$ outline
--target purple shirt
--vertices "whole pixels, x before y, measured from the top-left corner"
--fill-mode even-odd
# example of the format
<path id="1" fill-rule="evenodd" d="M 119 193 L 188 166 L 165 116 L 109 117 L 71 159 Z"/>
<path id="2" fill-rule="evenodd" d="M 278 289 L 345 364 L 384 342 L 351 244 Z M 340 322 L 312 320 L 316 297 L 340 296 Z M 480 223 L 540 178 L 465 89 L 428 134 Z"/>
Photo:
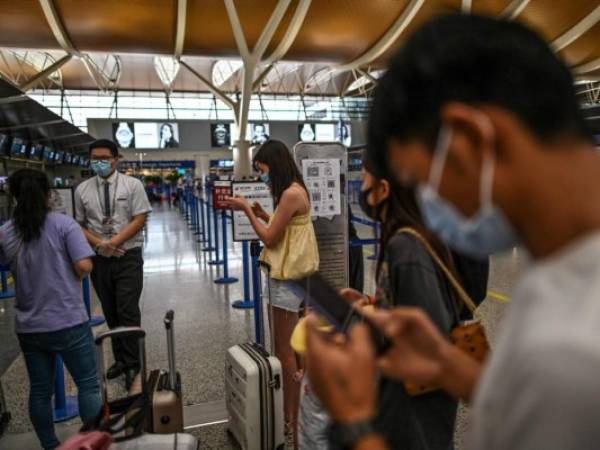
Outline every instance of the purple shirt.
<path id="1" fill-rule="evenodd" d="M 56 213 L 48 213 L 40 239 L 23 244 L 10 220 L 0 228 L 0 262 L 10 265 L 16 280 L 16 318 L 15 329 L 17 333 L 50 332 L 75 326 L 89 320 L 82 298 L 81 282 L 74 270 L 73 263 L 95 255 L 80 227 L 72 217 Z M 16 260 L 17 267 L 15 271 L 15 255 L 20 246 L 19 254 Z"/>

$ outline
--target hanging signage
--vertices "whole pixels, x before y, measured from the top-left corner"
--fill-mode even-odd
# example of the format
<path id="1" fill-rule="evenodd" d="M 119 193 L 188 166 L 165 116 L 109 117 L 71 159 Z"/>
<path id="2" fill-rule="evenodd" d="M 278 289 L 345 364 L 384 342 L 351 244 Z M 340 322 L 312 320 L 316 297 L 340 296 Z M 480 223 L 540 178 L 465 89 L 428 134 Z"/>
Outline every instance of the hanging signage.
<path id="1" fill-rule="evenodd" d="M 273 214 L 273 202 L 270 190 L 266 184 L 262 182 L 248 182 L 242 181 L 238 182 L 234 181 L 232 184 L 232 190 L 233 196 L 244 197 L 250 204 L 259 203 L 268 214 Z M 244 212 L 240 211 L 233 211 L 233 241 L 250 241 L 259 240 L 248 218 Z"/>
<path id="2" fill-rule="evenodd" d="M 232 190 L 231 181 L 216 180 L 213 184 L 213 190 L 212 194 L 213 204 L 213 208 L 219 210 L 225 210 L 229 209 L 226 200 L 227 198 L 232 196 Z"/>

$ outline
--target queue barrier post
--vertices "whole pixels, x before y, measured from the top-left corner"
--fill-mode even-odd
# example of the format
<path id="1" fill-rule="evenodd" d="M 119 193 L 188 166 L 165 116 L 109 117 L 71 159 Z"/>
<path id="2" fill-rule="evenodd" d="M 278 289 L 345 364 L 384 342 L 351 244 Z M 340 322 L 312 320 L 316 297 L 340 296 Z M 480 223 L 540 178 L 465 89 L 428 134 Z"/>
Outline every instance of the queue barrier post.
<path id="1" fill-rule="evenodd" d="M 83 299 L 89 319 L 90 325 L 93 327 L 103 324 L 105 321 L 104 317 L 100 316 L 96 316 L 92 315 L 91 310 L 91 298 L 90 281 L 89 276 L 85 276 L 82 281 L 82 285 Z"/>
<path id="2" fill-rule="evenodd" d="M 74 418 L 79 415 L 77 396 L 67 396 L 65 388 L 64 365 L 61 357 L 57 354 L 55 361 L 54 397 L 54 401 L 53 418 L 55 423 L 63 422 Z"/>
<path id="3" fill-rule="evenodd" d="M 192 201 L 194 202 L 194 210 L 196 213 L 196 231 L 194 232 L 194 236 L 199 236 L 202 234 L 202 230 L 200 228 L 201 224 L 200 223 L 200 199 L 195 194 L 194 197 Z"/>
<path id="4" fill-rule="evenodd" d="M 262 322 L 262 317 L 263 313 L 262 308 L 261 285 L 259 263 L 259 258 L 261 250 L 261 244 L 257 241 L 252 241 L 250 246 L 252 271 L 254 306 L 255 335 L 256 343 L 264 346 L 264 336 Z"/>
<path id="5" fill-rule="evenodd" d="M 242 275 L 243 279 L 243 299 L 232 302 L 232 307 L 238 309 L 250 309 L 254 308 L 254 303 L 250 297 L 250 289 L 249 256 L 249 245 L 247 241 L 242 242 L 242 261 L 243 271 Z"/>
<path id="6" fill-rule="evenodd" d="M 210 265 L 222 265 L 224 260 L 220 259 L 219 250 L 219 243 L 218 220 L 218 215 L 217 210 L 214 207 L 212 208 L 213 212 L 214 228 L 213 226 L 214 234 L 214 249 L 215 253 L 214 258 L 207 263 Z M 225 251 L 225 249 L 222 250 Z"/>
<path id="7" fill-rule="evenodd" d="M 204 213 L 204 199 L 198 196 L 199 219 L 200 231 L 199 236 L 197 240 L 198 243 L 205 243 L 207 242 L 206 233 L 206 229 Z"/>
<path id="8" fill-rule="evenodd" d="M 192 199 L 193 194 L 191 189 L 188 187 L 187 193 L 188 215 L 187 220 L 189 229 L 192 230 L 194 229 L 194 215 Z"/>
<path id="9" fill-rule="evenodd" d="M 379 254 L 379 237 L 380 229 L 379 222 L 373 222 L 373 232 L 375 241 L 373 244 L 373 255 L 369 256 L 368 259 L 371 260 L 378 260 Z"/>
<path id="10" fill-rule="evenodd" d="M 10 298 L 15 297 L 15 293 L 14 289 L 9 289 L 8 279 L 9 267 L 7 266 L 0 266 L 0 282 L 1 286 L 0 293 L 0 299 Z"/>
<path id="11" fill-rule="evenodd" d="M 228 217 L 226 213 L 226 209 L 221 211 L 222 229 L 222 244 L 223 260 L 223 276 L 213 281 L 218 284 L 230 284 L 238 282 L 238 278 L 232 277 L 229 276 L 228 258 L 227 231 L 227 221 Z"/>
<path id="12" fill-rule="evenodd" d="M 205 217 L 206 221 L 207 239 L 207 245 L 201 250 L 204 252 L 212 252 L 216 249 L 213 244 L 212 230 L 210 216 L 210 211 L 212 207 L 210 203 L 210 199 L 204 203 L 206 203 L 206 210 Z"/>

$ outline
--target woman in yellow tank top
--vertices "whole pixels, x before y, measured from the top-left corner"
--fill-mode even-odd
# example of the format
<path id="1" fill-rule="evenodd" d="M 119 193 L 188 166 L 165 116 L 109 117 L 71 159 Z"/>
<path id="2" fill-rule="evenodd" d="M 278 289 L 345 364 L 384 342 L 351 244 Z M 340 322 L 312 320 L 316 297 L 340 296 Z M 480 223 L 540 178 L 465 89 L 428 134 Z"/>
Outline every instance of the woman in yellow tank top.
<path id="1" fill-rule="evenodd" d="M 311 208 L 308 193 L 300 172 L 292 157 L 290 150 L 281 141 L 269 140 L 262 145 L 254 157 L 254 167 L 260 174 L 260 178 L 269 185 L 275 206 L 275 212 L 270 217 L 257 203 L 250 205 L 244 198 L 231 198 L 228 203 L 232 209 L 245 212 L 257 234 L 265 246 L 261 259 L 271 266 L 271 301 L 273 308 L 273 321 L 275 353 L 282 365 L 283 377 L 285 418 L 291 429 L 295 429 L 299 399 L 299 385 L 293 378 L 298 369 L 295 355 L 290 345 L 290 338 L 299 318 L 299 311 L 303 299 L 297 296 L 289 287 L 289 280 L 299 279 L 317 271 L 319 263 L 318 248 L 310 214 Z"/>

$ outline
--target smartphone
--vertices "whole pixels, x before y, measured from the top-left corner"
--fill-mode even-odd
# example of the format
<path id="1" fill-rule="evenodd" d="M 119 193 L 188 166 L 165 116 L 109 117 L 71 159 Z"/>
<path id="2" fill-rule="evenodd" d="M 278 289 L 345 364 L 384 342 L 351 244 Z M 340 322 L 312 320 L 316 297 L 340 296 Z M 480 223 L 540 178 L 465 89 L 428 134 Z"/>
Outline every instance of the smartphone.
<path id="1" fill-rule="evenodd" d="M 331 286 L 318 272 L 302 279 L 293 281 L 294 290 L 300 291 L 306 299 L 307 306 L 311 307 L 316 312 L 323 317 L 340 333 L 347 334 L 352 325 L 361 322 L 365 323 L 369 329 L 372 340 L 378 354 L 384 353 L 389 347 L 390 343 L 384 336 L 377 327 L 370 322 L 366 317 L 362 315 Z"/>

